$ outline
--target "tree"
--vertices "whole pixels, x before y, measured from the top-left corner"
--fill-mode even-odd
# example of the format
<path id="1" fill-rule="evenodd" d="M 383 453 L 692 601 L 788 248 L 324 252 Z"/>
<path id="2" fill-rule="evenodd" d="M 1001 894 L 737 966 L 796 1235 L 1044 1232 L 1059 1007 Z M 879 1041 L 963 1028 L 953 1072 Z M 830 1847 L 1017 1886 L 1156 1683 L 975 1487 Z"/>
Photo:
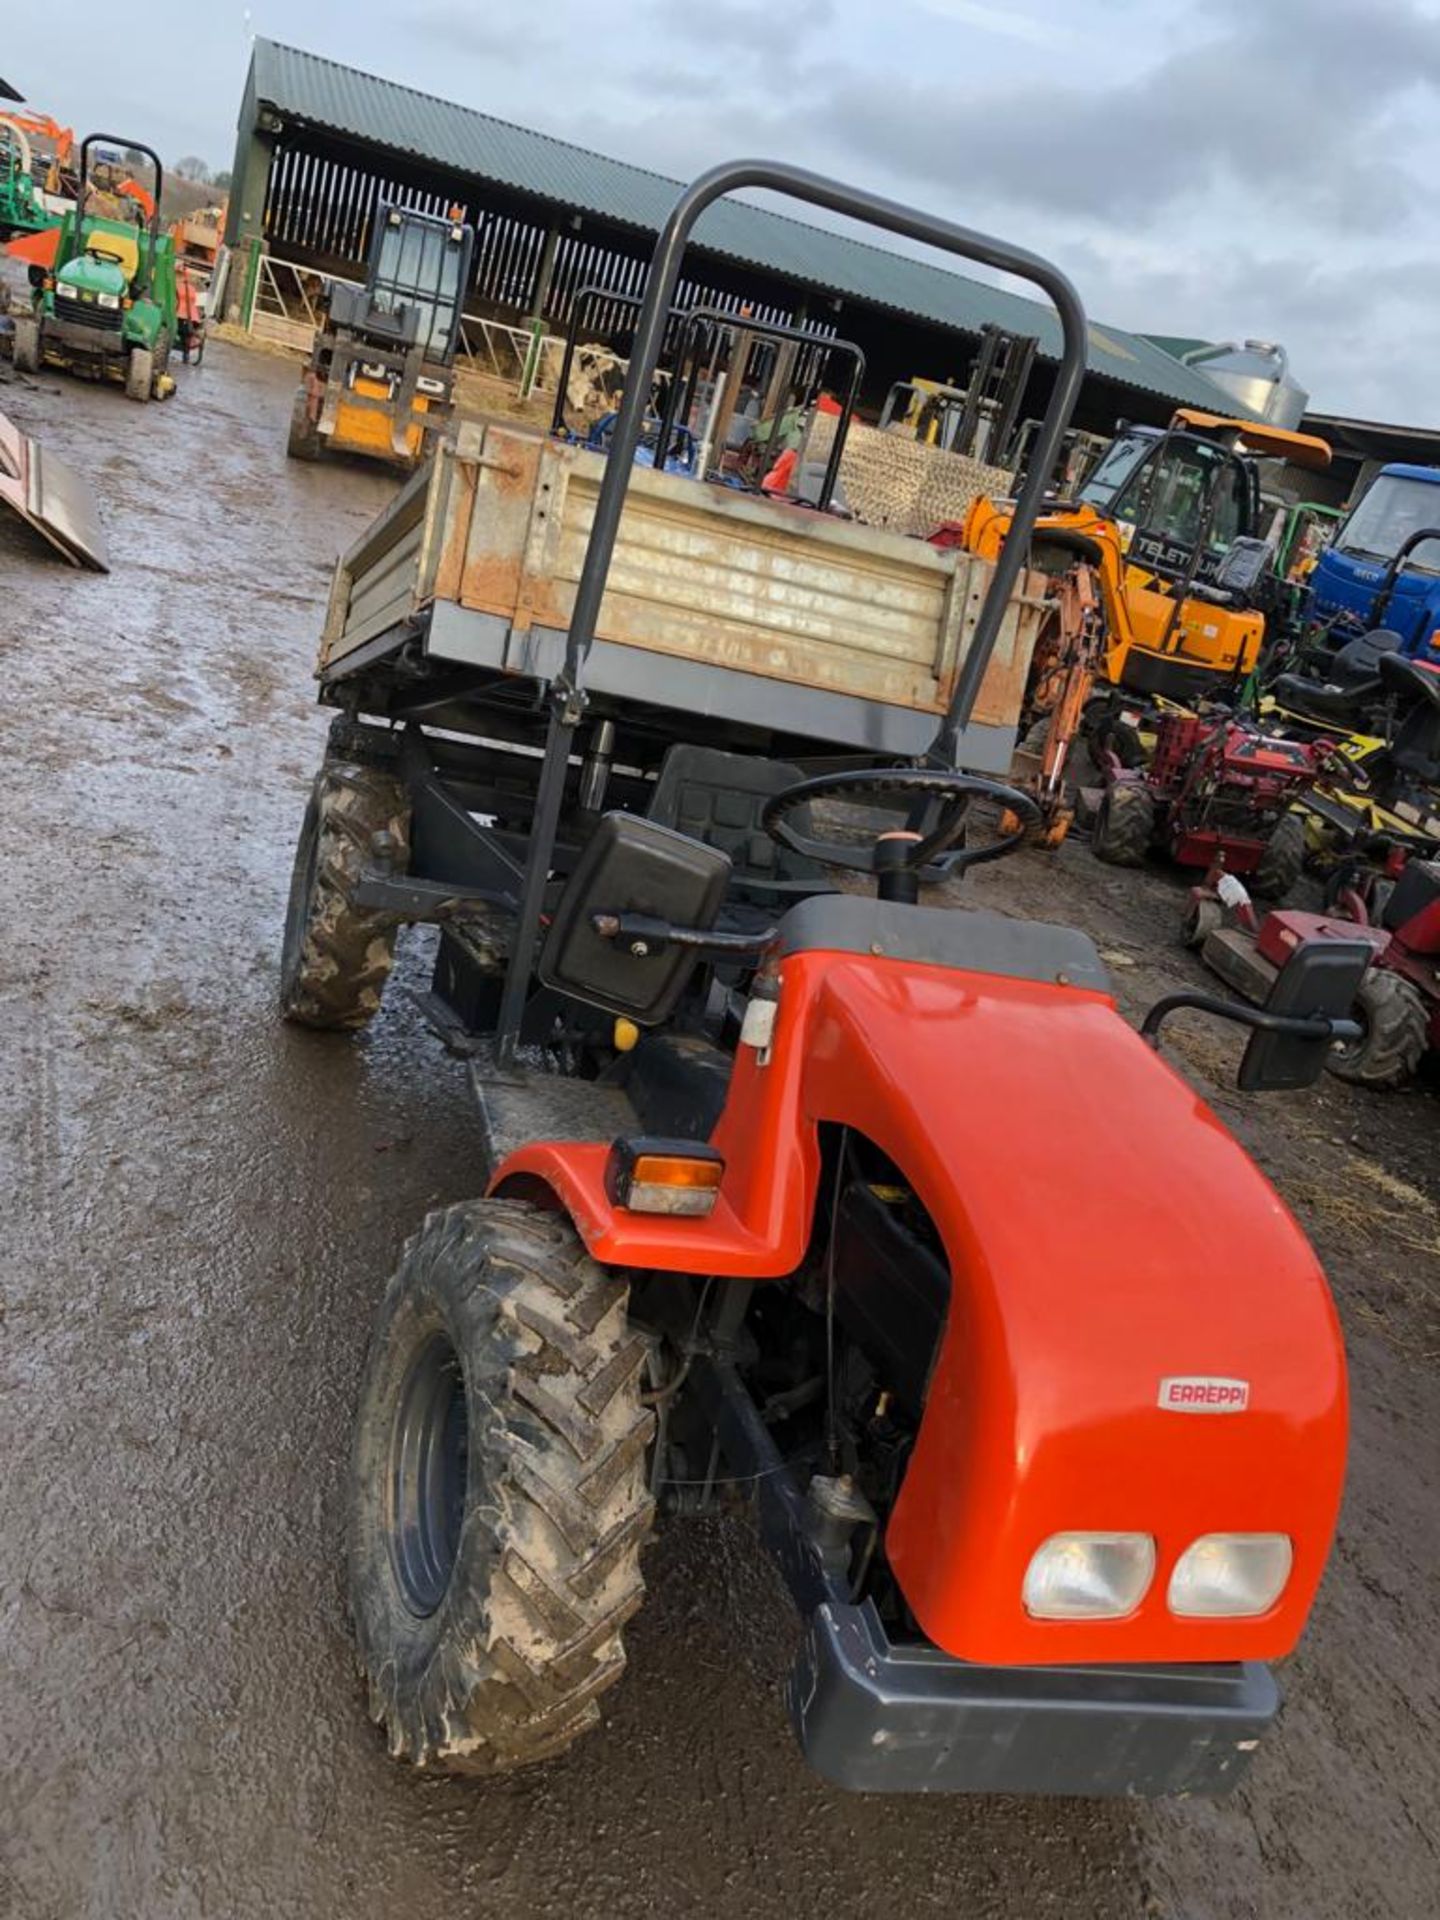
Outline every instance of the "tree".
<path id="1" fill-rule="evenodd" d="M 219 189 L 229 191 L 231 184 L 232 177 L 230 169 L 222 169 L 214 172 L 211 178 L 211 184 Z"/>
<path id="2" fill-rule="evenodd" d="M 197 184 L 209 184 L 211 179 L 210 169 L 203 159 L 193 155 L 187 155 L 174 163 L 174 173 Z"/>

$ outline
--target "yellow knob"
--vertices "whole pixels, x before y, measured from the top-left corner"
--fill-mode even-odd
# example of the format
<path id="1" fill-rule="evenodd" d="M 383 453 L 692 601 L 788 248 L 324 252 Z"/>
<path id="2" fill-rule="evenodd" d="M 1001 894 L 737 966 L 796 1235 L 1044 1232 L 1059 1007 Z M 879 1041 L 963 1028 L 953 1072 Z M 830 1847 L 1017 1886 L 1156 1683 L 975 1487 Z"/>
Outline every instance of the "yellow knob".
<path id="1" fill-rule="evenodd" d="M 636 1024 L 629 1019 L 621 1017 L 615 1021 L 613 1039 L 613 1044 L 618 1052 L 627 1053 L 635 1047 L 640 1036 L 640 1031 Z"/>

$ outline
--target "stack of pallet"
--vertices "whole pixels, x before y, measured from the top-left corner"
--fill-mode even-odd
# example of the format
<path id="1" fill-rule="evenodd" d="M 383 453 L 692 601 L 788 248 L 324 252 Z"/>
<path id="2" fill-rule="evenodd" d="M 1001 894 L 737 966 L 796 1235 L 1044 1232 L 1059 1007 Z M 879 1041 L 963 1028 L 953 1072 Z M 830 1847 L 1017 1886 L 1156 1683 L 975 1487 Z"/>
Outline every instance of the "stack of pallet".
<path id="1" fill-rule="evenodd" d="M 852 420 L 844 443 L 839 474 L 841 493 L 852 512 L 865 523 L 923 539 L 945 522 L 963 520 L 974 500 L 980 496 L 1003 497 L 1013 491 L 1014 477 L 1007 469 L 992 466 L 918 441 L 905 429 L 882 430 Z M 823 466 L 828 459 L 838 418 L 819 412 L 812 423 L 802 455 L 803 462 Z"/>

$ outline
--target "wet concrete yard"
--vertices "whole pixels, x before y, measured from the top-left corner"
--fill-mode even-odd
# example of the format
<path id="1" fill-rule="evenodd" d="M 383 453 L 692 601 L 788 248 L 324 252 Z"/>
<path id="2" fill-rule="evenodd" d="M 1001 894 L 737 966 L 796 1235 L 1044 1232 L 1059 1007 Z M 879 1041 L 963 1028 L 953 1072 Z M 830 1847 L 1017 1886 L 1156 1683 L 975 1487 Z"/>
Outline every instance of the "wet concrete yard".
<path id="1" fill-rule="evenodd" d="M 293 841 L 325 729 L 309 676 L 333 558 L 391 495 L 390 477 L 353 466 L 301 468 L 283 458 L 293 365 L 216 342 L 162 408 L 50 376 L 0 382 L 0 405 L 94 479 L 111 547 L 109 577 L 70 573 L 12 525 L 0 525 L 0 781 L 5 911 L 0 972 L 0 1911 L 6 1920 L 368 1920 L 368 1916 L 944 1915 L 1085 1920 L 1419 1920 L 1440 1910 L 1440 1228 L 1434 1091 L 1376 1099 L 1328 1083 L 1311 1094 L 1245 1101 L 1227 1089 L 1238 1049 L 1224 1033 L 1192 1028 L 1175 1056 L 1258 1156 L 1317 1240 L 1332 1276 L 1352 1358 L 1353 1453 L 1340 1543 L 1308 1638 L 1285 1672 L 1285 1719 L 1239 1795 L 1219 1805 L 845 1798 L 807 1772 L 793 1746 L 778 1693 L 794 1629 L 742 1519 L 668 1525 L 646 1559 L 650 1598 L 629 1636 L 630 1668 L 599 1730 L 565 1759 L 493 1786 L 430 1779 L 396 1769 L 366 1717 L 351 1655 L 342 1590 L 341 1494 L 351 1408 L 371 1312 L 402 1241 L 428 1208 L 475 1192 L 477 1137 L 461 1070 L 422 1029 L 403 989 L 425 978 L 413 939 L 378 1022 L 358 1041 L 296 1033 L 275 1019 L 276 959 Z M 973 891 L 990 905 L 1084 924 L 1110 959 L 1129 1010 L 1197 975 L 1172 943 L 1176 882 L 1103 870 L 1079 844 L 977 872 Z"/>

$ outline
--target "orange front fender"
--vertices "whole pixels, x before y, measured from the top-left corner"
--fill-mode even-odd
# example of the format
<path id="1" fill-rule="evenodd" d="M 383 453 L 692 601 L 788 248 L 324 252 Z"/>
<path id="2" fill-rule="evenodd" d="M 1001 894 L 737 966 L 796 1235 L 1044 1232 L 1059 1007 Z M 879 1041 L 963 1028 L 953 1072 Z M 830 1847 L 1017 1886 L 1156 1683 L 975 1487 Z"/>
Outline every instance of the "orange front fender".
<path id="1" fill-rule="evenodd" d="M 948 1253 L 954 1289 L 918 1438 L 887 1532 L 887 1556 L 910 1606 L 931 1640 L 957 1657 L 988 1663 L 1269 1659 L 1287 1652 L 1299 1637 L 1325 1563 L 1339 1505 L 1345 1454 L 1345 1366 L 1334 1307 L 1314 1253 L 1266 1179 L 1203 1101 L 1130 1030 L 1103 993 L 852 953 L 806 951 L 785 959 L 775 1048 L 764 1069 L 743 1049 L 715 1140 L 728 1162 L 721 1206 L 704 1222 L 625 1215 L 603 1193 L 604 1145 L 537 1144 L 505 1161 L 495 1185 L 529 1174 L 554 1187 L 596 1257 L 621 1266 L 763 1278 L 793 1271 L 808 1245 L 819 1174 L 818 1126 L 843 1124 L 868 1137 L 902 1169 L 935 1223 Z M 1157 1577 L 1138 1611 L 1124 1621 L 1057 1623 L 1032 1620 L 1020 1603 L 1024 1571 L 1037 1546 L 1057 1531 L 1148 1531 L 1158 1543 Z M 1180 1553 L 1202 1533 L 1286 1532 L 1295 1544 L 1295 1569 L 1278 1605 L 1257 1621 L 1180 1621 L 1166 1607 L 1168 1578 Z M 1161 1406 L 1162 1382 L 1180 1375 L 1245 1381 L 1245 1409 L 1201 1416 Z"/>

